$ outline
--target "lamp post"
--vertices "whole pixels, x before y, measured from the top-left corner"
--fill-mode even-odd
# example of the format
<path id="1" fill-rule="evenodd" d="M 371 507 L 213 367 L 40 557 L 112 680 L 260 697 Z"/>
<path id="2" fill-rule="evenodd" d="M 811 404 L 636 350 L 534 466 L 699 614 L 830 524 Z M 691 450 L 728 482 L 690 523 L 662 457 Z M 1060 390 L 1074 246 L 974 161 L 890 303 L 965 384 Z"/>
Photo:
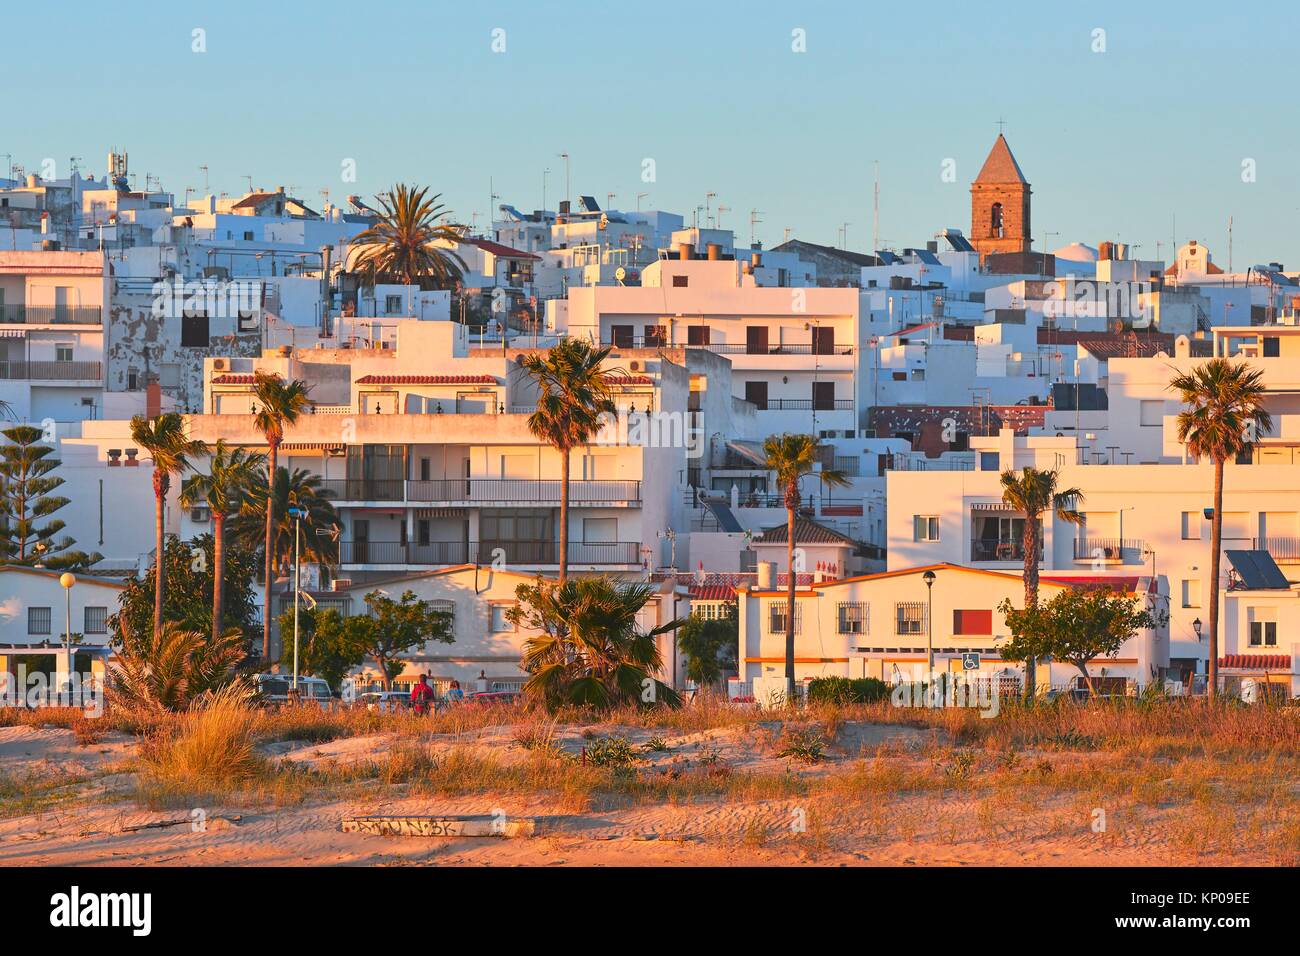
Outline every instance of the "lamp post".
<path id="1" fill-rule="evenodd" d="M 58 580 L 65 592 L 65 632 L 64 636 L 65 666 L 67 670 L 65 674 L 65 680 L 69 681 L 72 669 L 71 653 L 70 604 L 71 591 L 76 582 L 75 575 L 69 572 L 64 572 Z"/>
<path id="2" fill-rule="evenodd" d="M 294 642 L 293 665 L 291 692 L 296 702 L 298 693 L 299 645 L 300 546 L 300 523 L 302 518 L 306 516 L 305 510 L 297 507 L 290 507 L 287 512 L 294 520 Z"/>
<path id="3" fill-rule="evenodd" d="M 927 570 L 922 576 L 927 588 L 927 635 L 928 669 L 932 676 L 935 662 L 934 660 L 933 637 L 932 608 L 933 587 L 936 577 L 935 572 Z"/>

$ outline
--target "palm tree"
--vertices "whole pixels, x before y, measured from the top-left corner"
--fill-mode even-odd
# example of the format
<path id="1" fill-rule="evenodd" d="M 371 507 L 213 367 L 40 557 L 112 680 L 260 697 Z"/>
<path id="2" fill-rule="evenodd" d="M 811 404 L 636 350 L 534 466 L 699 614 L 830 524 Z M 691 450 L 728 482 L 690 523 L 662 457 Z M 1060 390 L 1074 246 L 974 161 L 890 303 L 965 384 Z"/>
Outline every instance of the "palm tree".
<path id="1" fill-rule="evenodd" d="M 210 508 L 213 524 L 213 594 L 212 635 L 215 642 L 223 631 L 223 611 L 225 556 L 225 520 L 241 508 L 264 463 L 265 456 L 238 448 L 230 450 L 224 440 L 218 440 L 213 450 L 207 475 L 195 473 L 182 484 L 180 500 L 182 506 L 188 508 L 201 504 Z"/>
<path id="2" fill-rule="evenodd" d="M 1207 361 L 1188 372 L 1177 374 L 1170 382 L 1170 389 L 1177 392 L 1187 408 L 1177 416 L 1178 437 L 1197 459 L 1209 457 L 1214 464 L 1214 502 L 1211 523 L 1211 560 L 1210 583 L 1208 693 L 1211 700 L 1217 695 L 1219 602 L 1224 468 L 1225 463 L 1247 449 L 1258 434 L 1272 430 L 1272 416 L 1262 407 L 1264 392 L 1261 370 L 1220 357 Z"/>
<path id="3" fill-rule="evenodd" d="M 559 584 L 564 584 L 567 578 L 568 518 L 571 450 L 592 440 L 605 423 L 605 416 L 616 412 L 612 396 L 613 377 L 603 364 L 611 348 L 597 348 L 581 340 L 565 337 L 544 354 L 532 354 L 523 358 L 519 366 L 534 382 L 539 392 L 536 409 L 530 416 L 527 423 L 532 434 L 556 448 L 561 454 L 561 497 L 559 523 Z"/>
<path id="4" fill-rule="evenodd" d="M 266 438 L 269 450 L 267 457 L 267 488 L 272 485 L 277 466 L 278 448 L 283 440 L 285 427 L 294 424 L 310 405 L 308 385 L 298 380 L 287 382 L 262 370 L 256 370 L 255 379 L 254 427 Z M 270 661 L 271 602 L 273 549 L 271 544 L 275 509 L 267 508 L 265 516 L 265 583 L 263 623 L 263 660 Z"/>
<path id="5" fill-rule="evenodd" d="M 519 586 L 520 602 L 509 612 L 513 620 L 541 633 L 525 642 L 523 668 L 531 674 L 524 692 L 541 697 L 550 708 L 570 704 L 604 708 L 626 703 L 680 705 L 680 696 L 670 687 L 652 676 L 662 668 L 662 657 L 655 638 L 684 624 L 678 619 L 645 632 L 639 629 L 636 618 L 653 593 L 652 586 L 642 583 L 621 584 L 606 577 L 576 579 L 559 586 L 543 583 Z M 653 694 L 645 694 L 652 684 Z"/>
<path id="6" fill-rule="evenodd" d="M 164 413 L 151 420 L 139 414 L 131 419 L 131 435 L 133 442 L 149 455 L 154 467 L 152 479 L 156 502 L 155 528 L 156 534 L 156 557 L 154 631 L 158 632 L 162 626 L 165 589 L 164 556 L 164 512 L 165 498 L 170 488 L 172 476 L 182 474 L 190 465 L 190 458 L 205 454 L 208 449 L 203 441 L 188 439 L 186 425 L 181 415 L 174 413 Z"/>
<path id="7" fill-rule="evenodd" d="M 1023 569 L 1026 609 L 1034 607 L 1038 604 L 1041 514 L 1050 509 L 1058 519 L 1073 525 L 1083 525 L 1085 518 L 1076 508 L 1085 498 L 1078 488 L 1058 489 L 1059 471 L 1026 467 L 1018 474 L 1012 469 L 1003 470 L 1000 477 L 1003 502 L 1021 513 L 1024 517 L 1022 537 Z M 1030 656 L 1026 661 L 1026 697 L 1031 700 L 1036 696 L 1036 659 Z"/>
<path id="8" fill-rule="evenodd" d="M 333 533 L 338 524 L 338 513 L 328 498 L 320 477 L 304 469 L 296 468 L 291 472 L 281 465 L 276 471 L 271 494 L 267 494 L 265 473 L 258 472 L 251 480 L 249 491 L 239 513 L 232 519 L 230 529 L 233 541 L 239 546 L 254 550 L 263 547 L 268 496 L 272 504 L 273 524 L 272 547 L 272 572 L 277 576 L 288 567 L 293 554 L 295 527 L 288 510 L 295 507 L 307 513 L 302 520 L 300 556 L 303 560 L 332 565 L 336 561 L 338 548 Z M 316 531 L 331 532 L 327 536 Z"/>
<path id="9" fill-rule="evenodd" d="M 440 193 L 429 197 L 427 188 L 398 184 L 376 198 L 383 209 L 374 224 L 353 238 L 351 244 L 358 254 L 352 265 L 371 286 L 382 281 L 400 281 L 406 285 L 450 289 L 462 275 L 466 267 L 458 255 L 450 250 L 433 244 L 438 241 L 460 242 L 463 238 L 459 228 L 445 221 L 448 214 L 439 202 Z"/>
<path id="10" fill-rule="evenodd" d="M 770 436 L 764 441 L 765 467 L 776 473 L 776 485 L 782 492 L 787 513 L 787 556 L 788 582 L 786 620 L 785 661 L 786 695 L 788 702 L 793 700 L 795 677 L 794 663 L 796 570 L 794 557 L 796 548 L 796 515 L 801 502 L 800 481 L 806 476 L 813 475 L 827 487 L 845 486 L 849 482 L 843 471 L 830 469 L 814 470 L 818 460 L 817 442 L 813 436 L 804 434 L 783 434 L 778 436 Z"/>
<path id="11" fill-rule="evenodd" d="M 131 708 L 139 707 L 155 710 L 182 710 L 201 696 L 233 685 L 236 691 L 250 691 L 237 672 L 246 655 L 244 633 L 238 628 L 232 628 L 210 637 L 198 630 L 186 630 L 171 621 L 151 633 L 139 634 L 119 621 L 119 643 L 110 666 L 113 679 L 107 684 L 111 702 Z"/>

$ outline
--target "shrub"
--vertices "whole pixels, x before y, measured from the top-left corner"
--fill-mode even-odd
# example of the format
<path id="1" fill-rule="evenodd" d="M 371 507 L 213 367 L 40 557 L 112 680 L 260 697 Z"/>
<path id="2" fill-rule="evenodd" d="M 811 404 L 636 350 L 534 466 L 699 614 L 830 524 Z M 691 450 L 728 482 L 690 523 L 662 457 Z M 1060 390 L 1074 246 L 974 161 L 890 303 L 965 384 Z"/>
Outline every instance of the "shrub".
<path id="1" fill-rule="evenodd" d="M 890 687 L 884 681 L 874 678 L 820 677 L 810 681 L 808 687 L 808 697 L 811 703 L 829 703 L 839 705 L 859 703 L 871 703 L 888 700 L 890 695 Z"/>
<path id="2" fill-rule="evenodd" d="M 804 763 L 813 764 L 822 760 L 824 756 L 825 740 L 817 730 L 793 730 L 783 735 L 783 748 L 777 752 L 777 756 L 797 759 Z"/>
<path id="3" fill-rule="evenodd" d="M 586 761 L 593 766 L 620 769 L 630 768 L 640 759 L 634 747 L 626 737 L 618 736 L 608 736 L 594 739 L 584 750 Z"/>
<path id="4" fill-rule="evenodd" d="M 225 795 L 257 776 L 265 767 L 265 760 L 255 751 L 254 736 L 257 713 L 242 700 L 239 689 L 227 689 L 215 693 L 190 708 L 172 728 L 159 729 L 140 748 L 144 782 L 149 788 L 168 796 L 188 798 Z"/>

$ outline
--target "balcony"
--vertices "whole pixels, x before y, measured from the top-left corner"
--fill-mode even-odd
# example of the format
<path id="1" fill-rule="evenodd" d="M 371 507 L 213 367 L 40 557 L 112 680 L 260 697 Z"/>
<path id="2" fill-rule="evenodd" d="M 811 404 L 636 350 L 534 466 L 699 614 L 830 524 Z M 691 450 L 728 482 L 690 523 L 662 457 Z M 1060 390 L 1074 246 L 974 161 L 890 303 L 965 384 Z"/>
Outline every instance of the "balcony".
<path id="1" fill-rule="evenodd" d="M 0 324 L 55 325 L 102 325 L 102 309 L 97 307 L 28 306 L 27 305 L 0 305 Z"/>
<path id="2" fill-rule="evenodd" d="M 102 381 L 102 363 L 97 361 L 0 361 L 0 380 L 41 380 L 64 381 Z"/>
<path id="3" fill-rule="evenodd" d="M 1251 539 L 1253 549 L 1268 551 L 1276 563 L 1300 563 L 1300 538 L 1292 537 L 1269 536 L 1269 537 Z"/>
<path id="4" fill-rule="evenodd" d="M 1143 552 L 1147 549 L 1143 540 L 1084 536 L 1074 540 L 1074 562 L 1079 563 L 1090 563 L 1099 562 L 1110 565 L 1143 564 Z"/>
<path id="5" fill-rule="evenodd" d="M 617 336 L 612 340 L 603 342 L 601 347 L 624 348 L 679 348 L 704 349 L 718 354 L 737 355 L 832 355 L 845 356 L 854 354 L 854 346 L 847 344 L 831 344 L 818 347 L 810 343 L 785 343 L 751 344 L 746 342 L 728 343 L 670 343 L 662 336 Z"/>
<path id="6" fill-rule="evenodd" d="M 1022 540 L 988 540 L 980 539 L 971 542 L 971 560 L 975 562 L 1008 562 L 1024 560 L 1024 549 Z"/>
<path id="7" fill-rule="evenodd" d="M 558 543 L 548 541 L 490 541 L 480 542 L 446 541 L 416 542 L 358 541 L 340 541 L 340 565 L 384 565 L 449 566 L 477 562 L 484 565 L 503 563 L 509 567 L 535 567 L 558 566 Z M 569 565 L 584 566 L 641 566 L 640 542 L 569 542 Z"/>
<path id="8" fill-rule="evenodd" d="M 546 504 L 560 505 L 562 482 L 557 480 L 462 478 L 424 480 L 326 479 L 321 484 L 334 502 L 368 501 L 409 502 L 423 504 L 502 506 Z M 638 480 L 573 480 L 569 487 L 569 504 L 579 506 L 601 506 L 621 504 L 640 504 L 642 483 Z"/>

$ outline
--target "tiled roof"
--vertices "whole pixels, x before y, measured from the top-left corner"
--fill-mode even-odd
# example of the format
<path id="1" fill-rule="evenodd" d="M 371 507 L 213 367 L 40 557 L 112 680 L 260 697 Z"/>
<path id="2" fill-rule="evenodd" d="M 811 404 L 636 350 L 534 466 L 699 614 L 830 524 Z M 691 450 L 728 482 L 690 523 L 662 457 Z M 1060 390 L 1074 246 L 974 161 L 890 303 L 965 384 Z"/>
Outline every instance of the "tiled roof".
<path id="1" fill-rule="evenodd" d="M 262 204 L 282 194 L 263 192 L 256 192 L 248 195 L 233 205 L 231 208 L 253 208 Z"/>
<path id="2" fill-rule="evenodd" d="M 923 424 L 941 423 L 946 419 L 953 419 L 958 430 L 974 434 L 982 434 L 986 424 L 993 433 L 1004 427 L 1011 428 L 1019 434 L 1025 434 L 1030 427 L 1043 427 L 1046 412 L 1051 406 L 1038 405 L 948 406 L 901 405 L 897 406 L 878 406 L 871 411 L 873 425 L 879 435 L 881 426 L 891 435 L 900 432 L 917 432 Z"/>
<path id="3" fill-rule="evenodd" d="M 858 543 L 851 538 L 809 519 L 797 517 L 795 524 L 795 541 L 800 544 L 830 544 L 856 547 Z M 752 544 L 784 544 L 787 540 L 787 523 L 782 523 L 767 529 L 760 535 L 752 539 Z"/>
<path id="4" fill-rule="evenodd" d="M 1289 671 L 1292 663 L 1290 656 L 1282 654 L 1236 654 L 1223 656 L 1219 660 L 1219 666 L 1223 668 L 1254 670 Z"/>
<path id="5" fill-rule="evenodd" d="M 229 374 L 216 375 L 212 380 L 212 384 L 217 385 L 251 385 L 255 383 L 255 376 L 252 374 L 239 373 Z"/>
<path id="6" fill-rule="evenodd" d="M 1000 133 L 975 181 L 976 183 L 1005 184 L 1017 183 L 1028 184 L 1006 141 Z"/>
<path id="7" fill-rule="evenodd" d="M 1075 588 L 1094 590 L 1108 587 L 1118 592 L 1131 594 L 1137 591 L 1140 578 L 1136 576 L 1078 576 L 1042 575 L 1040 580 Z"/>
<path id="8" fill-rule="evenodd" d="M 496 378 L 490 375 L 440 375 L 418 374 L 373 374 L 361 377 L 354 382 L 359 385 L 396 385 L 400 384 L 413 385 L 497 384 Z"/>
<path id="9" fill-rule="evenodd" d="M 538 260 L 540 256 L 524 251 L 515 249 L 494 241 L 480 238 L 467 238 L 459 240 L 463 243 L 473 245 L 493 255 L 503 258 L 525 259 Z"/>
<path id="10" fill-rule="evenodd" d="M 615 386 L 638 385 L 655 385 L 655 380 L 647 376 L 622 376 L 614 374 L 609 376 L 609 380 L 610 384 Z"/>

